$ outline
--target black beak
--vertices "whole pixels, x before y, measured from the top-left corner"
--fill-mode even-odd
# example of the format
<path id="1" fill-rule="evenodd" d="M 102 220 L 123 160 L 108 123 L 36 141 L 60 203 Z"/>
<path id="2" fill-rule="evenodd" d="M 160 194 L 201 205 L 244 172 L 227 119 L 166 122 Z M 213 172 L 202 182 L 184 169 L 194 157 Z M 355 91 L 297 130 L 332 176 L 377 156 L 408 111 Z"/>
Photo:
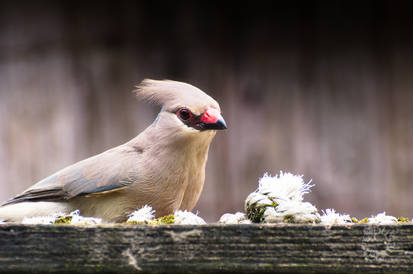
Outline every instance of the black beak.
<path id="1" fill-rule="evenodd" d="M 219 118 L 215 123 L 202 123 L 202 121 L 199 125 L 201 130 L 220 130 L 227 129 L 227 126 L 225 120 L 223 118 Z"/>

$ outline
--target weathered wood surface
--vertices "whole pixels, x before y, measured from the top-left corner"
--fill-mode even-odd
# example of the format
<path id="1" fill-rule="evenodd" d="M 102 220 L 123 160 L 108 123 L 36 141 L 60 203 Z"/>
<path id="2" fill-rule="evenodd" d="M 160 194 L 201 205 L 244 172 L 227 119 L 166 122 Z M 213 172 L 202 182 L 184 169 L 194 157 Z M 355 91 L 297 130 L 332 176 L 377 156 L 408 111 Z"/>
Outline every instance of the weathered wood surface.
<path id="1" fill-rule="evenodd" d="M 372 271 L 377 272 L 397 271 L 402 272 L 413 271 L 413 225 L 376 226 L 372 225 L 336 226 L 329 227 L 318 225 L 218 225 L 186 226 L 174 225 L 152 226 L 148 225 L 120 226 L 80 227 L 65 225 L 0 225 L 0 273 L 19 272 L 80 272 L 85 273 L 112 272 L 253 272 L 274 271 L 327 272 L 331 271 L 338 272 Z"/>

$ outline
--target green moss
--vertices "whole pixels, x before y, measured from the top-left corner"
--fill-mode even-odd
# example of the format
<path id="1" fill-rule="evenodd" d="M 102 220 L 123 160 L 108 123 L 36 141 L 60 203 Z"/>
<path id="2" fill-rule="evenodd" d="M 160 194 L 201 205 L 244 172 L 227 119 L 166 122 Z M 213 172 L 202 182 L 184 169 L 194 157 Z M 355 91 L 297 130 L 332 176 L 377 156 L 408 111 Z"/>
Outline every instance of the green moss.
<path id="1" fill-rule="evenodd" d="M 138 222 L 133 220 L 131 221 L 127 221 L 126 224 L 135 224 L 133 225 L 140 224 L 151 224 L 152 221 L 144 221 Z"/>
<path id="2" fill-rule="evenodd" d="M 175 216 L 173 215 L 169 215 L 165 216 L 152 220 L 140 222 L 132 221 L 128 221 L 127 224 L 146 224 L 157 225 L 170 224 L 174 224 L 175 222 Z"/>
<path id="3" fill-rule="evenodd" d="M 274 202 L 273 203 L 266 205 L 258 207 L 257 208 L 255 204 L 253 205 L 247 205 L 247 215 L 248 219 L 254 223 L 261 223 L 264 221 L 264 217 L 263 216 L 266 208 L 269 207 L 274 207 L 274 208 L 278 206 L 278 203 Z"/>
<path id="4" fill-rule="evenodd" d="M 250 207 L 248 211 L 247 209 L 247 216 L 251 221 L 255 223 L 259 223 L 263 221 L 263 215 L 265 211 L 265 207 L 260 208 Z"/>
<path id="5" fill-rule="evenodd" d="M 56 224 L 70 224 L 72 220 L 73 216 L 67 215 L 65 216 L 60 216 L 53 222 Z"/>
<path id="6" fill-rule="evenodd" d="M 287 214 L 289 215 L 285 215 L 283 221 L 286 223 L 296 223 L 294 215 Z"/>
<path id="7" fill-rule="evenodd" d="M 162 217 L 161 217 L 154 220 L 149 223 L 153 224 L 174 224 L 175 222 L 175 216 L 173 215 L 167 215 Z"/>
<path id="8" fill-rule="evenodd" d="M 138 222 L 134 221 L 128 221 L 124 224 L 138 224 Z"/>
<path id="9" fill-rule="evenodd" d="M 399 222 L 406 223 L 410 222 L 409 218 L 408 218 L 401 216 L 397 218 L 398 223 Z"/>

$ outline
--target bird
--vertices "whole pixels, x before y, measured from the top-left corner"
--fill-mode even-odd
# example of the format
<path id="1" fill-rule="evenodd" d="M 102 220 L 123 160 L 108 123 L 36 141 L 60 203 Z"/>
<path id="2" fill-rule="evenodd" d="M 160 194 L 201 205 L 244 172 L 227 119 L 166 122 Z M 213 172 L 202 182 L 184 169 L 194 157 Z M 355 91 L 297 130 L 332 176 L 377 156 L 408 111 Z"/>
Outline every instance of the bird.
<path id="1" fill-rule="evenodd" d="M 205 169 L 210 145 L 217 131 L 228 128 L 217 101 L 195 86 L 180 81 L 144 79 L 134 91 L 138 99 L 159 105 L 161 109 L 156 118 L 147 128 L 130 141 L 64 168 L 36 183 L 18 195 L 0 204 L 0 220 L 12 222 L 20 222 L 26 217 L 45 216 L 58 213 L 67 214 L 78 209 L 81 215 L 99 218 L 108 223 L 124 222 L 132 212 L 143 206 L 148 205 L 154 209 L 156 217 L 166 216 L 178 210 L 192 211 L 200 196 L 205 180 Z"/>

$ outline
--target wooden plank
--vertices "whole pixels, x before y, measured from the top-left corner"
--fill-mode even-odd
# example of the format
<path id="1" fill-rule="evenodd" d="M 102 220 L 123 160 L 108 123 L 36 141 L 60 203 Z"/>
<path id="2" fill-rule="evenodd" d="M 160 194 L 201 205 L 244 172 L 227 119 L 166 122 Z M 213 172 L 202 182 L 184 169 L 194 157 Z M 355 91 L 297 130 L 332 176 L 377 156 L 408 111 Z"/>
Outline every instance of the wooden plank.
<path id="1" fill-rule="evenodd" d="M 320 225 L 204 225 L 200 226 L 184 225 L 165 225 L 161 226 L 139 225 L 123 225 L 88 227 L 81 227 L 66 225 L 0 225 L 0 273 L 21 272 L 70 272 L 74 273 L 119 272 L 227 272 L 258 272 L 267 271 L 282 272 L 289 271 L 312 272 L 397 271 L 402 272 L 413 271 L 413 225 L 391 225 L 387 226 L 365 225 L 337 226 L 328 227 Z"/>

